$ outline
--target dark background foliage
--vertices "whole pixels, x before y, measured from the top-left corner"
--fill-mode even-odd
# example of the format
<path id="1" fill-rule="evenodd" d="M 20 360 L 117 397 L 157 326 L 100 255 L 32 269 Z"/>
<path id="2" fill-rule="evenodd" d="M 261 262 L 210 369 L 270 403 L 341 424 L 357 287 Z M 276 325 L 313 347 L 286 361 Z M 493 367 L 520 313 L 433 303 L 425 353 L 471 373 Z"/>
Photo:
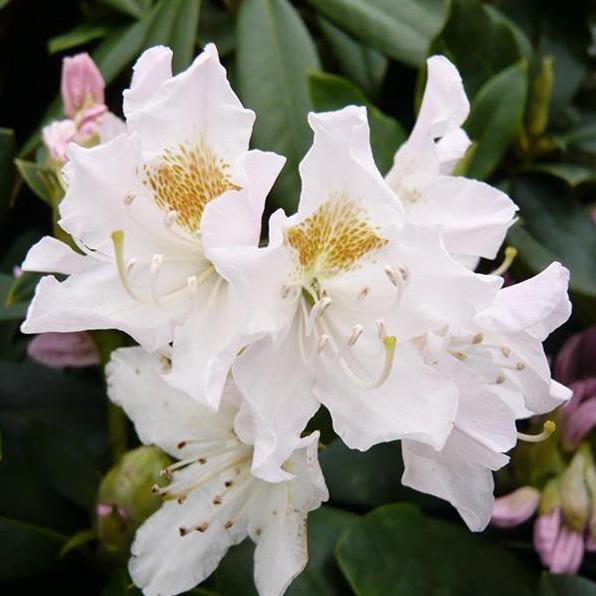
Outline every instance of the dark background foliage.
<path id="1" fill-rule="evenodd" d="M 383 174 L 390 166 L 394 152 L 412 127 L 425 78 L 424 59 L 433 53 L 445 53 L 459 68 L 473 107 L 466 128 L 476 144 L 459 168 L 461 173 L 503 187 L 521 207 L 520 219 L 507 238 L 520 251 L 512 272 L 520 280 L 556 259 L 571 268 L 574 319 L 549 341 L 548 350 L 553 354 L 570 333 L 596 321 L 596 238 L 594 222 L 596 169 L 596 8 L 583 0 L 448 0 L 183 0 L 0 0 L 0 127 L 0 282 L 0 429 L 2 440 L 0 481 L 0 589 L 3 594 L 36 594 L 58 589 L 62 594 L 134 595 L 124 564 L 129 529 L 96 520 L 99 485 L 102 499 L 132 482 L 122 460 L 107 482 L 101 480 L 115 462 L 102 376 L 100 369 L 56 371 L 28 361 L 18 328 L 37 278 L 28 274 L 15 282 L 13 271 L 34 241 L 53 229 L 52 189 L 37 135 L 42 122 L 62 117 L 58 96 L 62 56 L 89 50 L 105 76 L 109 108 L 119 115 L 122 89 L 128 85 L 131 65 L 143 49 L 162 42 L 175 48 L 177 70 L 184 68 L 207 41 L 216 42 L 233 84 L 244 103 L 258 112 L 253 144 L 287 155 L 288 161 L 268 206 L 295 209 L 299 190 L 296 166 L 311 142 L 305 116 L 310 109 L 327 110 L 354 103 L 368 106 L 374 155 Z M 332 500 L 309 519 L 310 564 L 289 590 L 289 595 L 513 595 L 568 596 L 596 594 L 596 586 L 587 579 L 544 575 L 531 545 L 531 525 L 507 533 L 490 529 L 482 536 L 471 535 L 446 504 L 401 487 L 401 456 L 398 445 L 380 445 L 365 453 L 350 452 L 333 438 L 325 411 L 315 421 L 330 444 L 320 455 Z M 251 594 L 251 544 L 233 548 L 214 576 L 192 593 L 227 596 Z M 116 503 L 131 507 L 146 498 L 152 469 Z M 104 353 L 127 339 L 118 335 L 96 335 Z M 593 578 L 596 568 L 588 556 L 581 573 Z M 137 445 L 133 432 L 127 429 L 129 448 Z"/>

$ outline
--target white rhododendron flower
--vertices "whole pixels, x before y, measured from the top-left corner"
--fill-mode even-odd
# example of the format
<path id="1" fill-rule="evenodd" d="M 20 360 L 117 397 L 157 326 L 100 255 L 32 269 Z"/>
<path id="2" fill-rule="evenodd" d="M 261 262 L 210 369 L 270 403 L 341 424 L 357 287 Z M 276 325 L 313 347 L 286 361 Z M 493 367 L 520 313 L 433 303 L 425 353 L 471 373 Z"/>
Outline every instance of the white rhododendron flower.
<path id="1" fill-rule="evenodd" d="M 475 267 L 479 257 L 494 258 L 504 239 L 507 229 L 513 222 L 517 207 L 504 193 L 482 182 L 450 175 L 458 161 L 463 157 L 470 144 L 468 136 L 461 127 L 469 113 L 470 107 L 457 69 L 444 56 L 434 56 L 427 60 L 428 79 L 417 120 L 410 136 L 395 154 L 394 163 L 385 179 L 403 202 L 407 220 L 420 226 L 436 226 L 441 230 L 447 250 L 470 267 Z"/>
<path id="2" fill-rule="evenodd" d="M 219 414 L 212 413 L 183 392 L 169 386 L 160 376 L 164 356 L 146 354 L 141 347 L 116 350 L 107 369 L 109 394 L 112 400 L 122 406 L 135 425 L 138 435 L 144 443 L 157 445 L 177 460 L 162 472 L 171 482 L 165 487 L 154 486 L 154 493 L 165 498 L 163 505 L 138 530 L 132 547 L 129 568 L 133 580 L 147 596 L 172 595 L 191 589 L 211 574 L 230 547 L 240 542 L 248 535 L 256 544 L 254 567 L 255 582 L 260 596 L 280 596 L 307 563 L 306 516 L 329 497 L 317 459 L 318 431 L 299 440 L 284 464 L 288 479 L 279 483 L 267 483 L 251 475 L 252 445 L 236 433 L 234 423 L 240 397 L 231 383 L 227 385 Z"/>
<path id="3" fill-rule="evenodd" d="M 374 164 L 369 142 L 369 131 L 364 108 L 348 107 L 340 111 L 308 116 L 315 134 L 313 146 L 300 166 L 302 190 L 298 213 L 288 219 L 281 211 L 272 215 L 268 248 L 233 247 L 218 254 L 215 264 L 235 287 L 254 327 L 273 330 L 270 335 L 247 347 L 233 365 L 234 378 L 258 427 L 255 464 L 278 466 L 288 454 L 292 437 L 301 432 L 321 402 L 331 413 L 335 430 L 350 448 L 366 449 L 376 443 L 405 437 L 416 438 L 440 449 L 450 432 L 457 409 L 457 388 L 424 362 L 408 340 L 448 323 L 456 328 L 467 328 L 476 312 L 488 306 L 502 282 L 501 278 L 476 275 L 453 260 L 444 249 L 436 232 L 401 224 L 402 209 Z"/>
<path id="4" fill-rule="evenodd" d="M 521 283 L 501 289 L 490 306 L 477 314 L 467 336 L 452 335 L 447 328 L 438 333 L 428 334 L 422 342 L 425 360 L 458 385 L 459 404 L 453 430 L 443 448 L 437 451 L 419 442 L 407 440 L 402 442 L 405 467 L 403 479 L 404 484 L 450 501 L 458 510 L 470 528 L 477 531 L 484 529 L 489 522 L 494 502 L 492 472 L 507 464 L 509 459 L 504 454 L 514 446 L 518 437 L 525 440 L 538 440 L 549 435 L 554 427 L 548 423 L 542 436 L 533 437 L 516 432 L 515 420 L 548 412 L 571 398 L 571 391 L 551 379 L 549 366 L 541 344 L 548 335 L 570 317 L 571 305 L 567 293 L 569 272 L 558 263 L 554 263 L 541 273 Z"/>
<path id="5" fill-rule="evenodd" d="M 158 46 L 145 52 L 137 62 L 131 86 L 125 93 L 124 110 L 129 131 L 108 143 L 88 149 L 71 144 L 65 172 L 69 188 L 60 206 L 60 226 L 70 234 L 84 256 L 53 238 L 44 238 L 31 249 L 22 268 L 29 270 L 53 272 L 70 276 L 62 282 L 51 276 L 42 279 L 23 325 L 24 333 L 114 328 L 127 332 L 149 351 L 174 340 L 173 385 L 190 388 L 206 403 L 216 408 L 233 358 L 246 341 L 247 332 L 232 291 L 210 263 L 210 254 L 228 245 L 257 245 L 265 197 L 283 164 L 283 158 L 270 153 L 247 150 L 255 114 L 243 107 L 228 83 L 214 46 L 210 44 L 187 70 L 172 78 L 170 49 Z"/>

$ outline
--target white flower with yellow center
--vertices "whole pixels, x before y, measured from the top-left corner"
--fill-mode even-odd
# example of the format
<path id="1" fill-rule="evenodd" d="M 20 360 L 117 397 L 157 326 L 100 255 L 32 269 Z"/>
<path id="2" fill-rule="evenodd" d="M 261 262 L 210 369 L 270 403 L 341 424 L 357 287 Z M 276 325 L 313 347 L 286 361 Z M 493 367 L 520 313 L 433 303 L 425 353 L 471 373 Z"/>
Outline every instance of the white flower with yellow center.
<path id="1" fill-rule="evenodd" d="M 124 109 L 129 133 L 97 147 L 85 148 L 70 144 L 65 172 L 69 188 L 60 207 L 62 228 L 70 234 L 80 253 L 52 238 L 45 238 L 31 249 L 22 268 L 29 270 L 53 272 L 70 276 L 62 283 L 50 275 L 41 280 L 22 329 L 27 333 L 109 328 L 123 329 L 150 351 L 174 340 L 174 365 L 171 373 L 172 383 L 190 389 L 212 407 L 216 407 L 232 360 L 247 340 L 232 291 L 210 262 L 209 253 L 228 245 L 258 245 L 264 200 L 284 161 L 275 154 L 247 150 L 255 114 L 243 107 L 231 88 L 214 46 L 210 44 L 187 70 L 172 78 L 170 49 L 158 46 L 145 52 L 136 63 L 131 88 L 124 93 Z M 187 362 L 191 364 L 181 379 L 177 368 Z"/>
<path id="2" fill-rule="evenodd" d="M 418 340 L 426 361 L 456 384 L 459 395 L 459 404 L 453 430 L 440 451 L 416 441 L 404 440 L 402 446 L 405 467 L 403 484 L 448 500 L 456 507 L 470 528 L 477 531 L 484 529 L 489 522 L 494 502 L 492 472 L 508 463 L 507 453 L 515 444 L 517 439 L 535 441 L 549 437 L 555 426 L 548 421 L 542 434 L 533 437 L 516 431 L 515 420 L 549 412 L 571 397 L 570 390 L 551 379 L 549 367 L 542 345 L 548 334 L 566 321 L 572 310 L 566 291 L 570 272 L 555 262 L 541 273 L 526 281 L 500 290 L 491 305 L 477 314 L 467 335 L 451 334 L 447 328 Z"/>
<path id="3" fill-rule="evenodd" d="M 465 154 L 470 144 L 469 138 L 461 126 L 468 116 L 470 107 L 457 69 L 443 56 L 433 56 L 427 62 L 427 83 L 416 123 L 408 139 L 395 154 L 394 164 L 385 178 L 404 205 L 407 220 L 420 226 L 436 226 L 441 228 L 446 249 L 462 262 L 473 268 L 477 263 L 479 257 L 494 258 L 504 239 L 507 229 L 513 222 L 517 207 L 504 193 L 484 183 L 451 174 L 456 164 Z"/>
<path id="4" fill-rule="evenodd" d="M 444 250 L 439 237 L 431 231 L 400 224 L 403 214 L 399 203 L 375 167 L 370 148 L 365 109 L 349 107 L 340 111 L 309 116 L 315 142 L 300 166 L 302 191 L 298 213 L 288 219 L 281 211 L 273 214 L 270 226 L 270 245 L 265 248 L 232 248 L 219 252 L 214 262 L 235 287 L 253 327 L 272 331 L 268 336 L 247 347 L 235 362 L 232 373 L 245 400 L 241 410 L 249 413 L 256 423 L 255 467 L 270 480 L 290 449 L 289 439 L 299 434 L 321 403 L 331 411 L 335 430 L 351 448 L 365 449 L 378 442 L 411 436 L 440 449 L 449 432 L 456 413 L 457 389 L 423 361 L 408 340 L 447 323 L 456 328 L 468 326 L 474 313 L 489 304 L 500 284 L 499 278 L 475 275 L 452 259 Z"/>
<path id="5" fill-rule="evenodd" d="M 220 411 L 213 413 L 182 392 L 171 387 L 161 379 L 164 356 L 148 355 L 140 347 L 116 350 L 107 369 L 109 397 L 122 406 L 135 425 L 138 435 L 145 444 L 156 444 L 177 461 L 161 472 L 170 482 L 164 487 L 155 486 L 153 492 L 165 502 L 139 529 L 131 549 L 129 568 L 133 580 L 147 596 L 169 596 L 191 589 L 211 574 L 230 547 L 240 542 L 248 535 L 256 543 L 254 578 L 259 593 L 263 596 L 280 596 L 307 563 L 306 516 L 329 497 L 317 459 L 318 432 L 298 440 L 284 463 L 287 479 L 279 483 L 268 483 L 250 474 L 253 451 L 250 441 L 251 428 L 234 429 L 240 396 L 231 383 L 227 385 Z"/>

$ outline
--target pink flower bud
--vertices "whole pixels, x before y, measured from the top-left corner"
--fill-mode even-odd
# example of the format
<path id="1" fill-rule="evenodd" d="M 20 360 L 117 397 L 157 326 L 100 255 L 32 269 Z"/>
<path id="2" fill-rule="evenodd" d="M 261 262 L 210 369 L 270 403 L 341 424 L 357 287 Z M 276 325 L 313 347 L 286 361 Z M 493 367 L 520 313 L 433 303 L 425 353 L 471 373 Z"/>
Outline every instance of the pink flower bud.
<path id="1" fill-rule="evenodd" d="M 552 573 L 560 573 L 575 574 L 581 565 L 584 553 L 584 538 L 582 534 L 571 530 L 564 526 L 562 526 L 551 554 L 549 567 Z"/>
<path id="2" fill-rule="evenodd" d="M 28 345 L 27 351 L 30 358 L 40 363 L 53 368 L 76 367 L 82 367 L 99 364 L 100 360 L 97 347 L 90 334 L 86 332 L 68 332 L 64 333 L 48 332 L 36 336 Z"/>
<path id="3" fill-rule="evenodd" d="M 83 142 L 99 132 L 99 126 L 104 116 L 108 111 L 106 106 L 102 104 L 98 104 L 85 109 L 79 115 L 77 119 L 78 129 L 78 139 Z"/>
<path id="4" fill-rule="evenodd" d="M 573 396 L 569 403 L 569 409 L 566 405 L 561 411 L 564 418 L 564 422 L 561 429 L 562 435 L 562 441 L 565 447 L 571 450 L 575 449 L 583 438 L 596 426 L 596 377 L 585 380 L 579 381 L 572 383 L 570 387 L 573 392 Z"/>
<path id="5" fill-rule="evenodd" d="M 63 163 L 66 161 L 66 149 L 69 143 L 73 141 L 77 131 L 74 121 L 70 120 L 63 120 L 61 121 L 56 121 L 43 128 L 42 133 L 42 139 L 50 154 L 53 160 Z"/>
<path id="6" fill-rule="evenodd" d="M 564 345 L 557 356 L 554 369 L 554 377 L 560 382 L 567 385 L 576 380 L 593 376 L 596 376 L 596 326 L 592 326 L 583 332 L 573 335 Z"/>
<path id="7" fill-rule="evenodd" d="M 87 53 L 82 53 L 72 57 L 67 57 L 63 60 L 61 90 L 64 109 L 65 114 L 72 118 L 82 109 L 91 105 L 104 103 L 104 80 L 96 65 Z"/>
<path id="8" fill-rule="evenodd" d="M 513 527 L 526 521 L 533 515 L 537 508 L 540 500 L 541 494 L 537 489 L 529 486 L 524 486 L 502 497 L 496 499 L 493 508 L 491 521 L 495 526 L 503 528 Z"/>
<path id="9" fill-rule="evenodd" d="M 534 527 L 534 546 L 543 564 L 548 567 L 550 564 L 553 551 L 557 541 L 561 526 L 561 512 L 560 508 L 555 508 L 549 513 L 540 515 L 536 521 Z"/>

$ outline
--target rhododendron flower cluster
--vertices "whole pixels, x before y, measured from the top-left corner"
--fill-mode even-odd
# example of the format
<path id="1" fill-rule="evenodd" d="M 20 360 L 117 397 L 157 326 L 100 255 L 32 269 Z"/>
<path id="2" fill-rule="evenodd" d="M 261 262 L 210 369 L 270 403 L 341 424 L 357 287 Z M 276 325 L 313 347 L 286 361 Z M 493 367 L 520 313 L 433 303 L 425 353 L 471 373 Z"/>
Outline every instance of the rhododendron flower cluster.
<path id="1" fill-rule="evenodd" d="M 266 198 L 285 162 L 282 156 L 248 147 L 255 117 L 234 94 L 214 46 L 210 44 L 185 72 L 172 76 L 172 52 L 163 46 L 149 49 L 137 60 L 130 88 L 124 94 L 125 130 L 107 142 L 68 144 L 59 224 L 77 249 L 47 236 L 30 250 L 22 269 L 54 273 L 41 279 L 22 330 L 31 333 L 117 329 L 128 333 L 140 346 L 116 350 L 107 369 L 109 397 L 126 411 L 143 442 L 159 446 L 176 461 L 162 471 L 169 484 L 153 488 L 165 503 L 138 529 L 129 566 L 133 580 L 148 595 L 175 594 L 197 585 L 215 569 L 228 548 L 249 536 L 255 543 L 255 582 L 261 595 L 281 595 L 307 562 L 305 527 L 307 514 L 329 497 L 317 459 L 318 432 L 304 436 L 306 426 L 322 404 L 330 412 L 336 434 L 350 448 L 365 450 L 381 442 L 401 440 L 405 467 L 403 483 L 452 502 L 472 531 L 482 530 L 489 521 L 494 502 L 492 472 L 504 466 L 517 439 L 537 439 L 517 432 L 515 420 L 548 412 L 568 399 L 571 392 L 551 379 L 541 342 L 569 317 L 568 271 L 556 262 L 532 279 L 504 288 L 501 273 L 481 274 L 473 270 L 480 257 L 495 259 L 517 208 L 502 191 L 452 173 L 470 143 L 461 127 L 470 109 L 458 72 L 446 58 L 436 55 L 428 60 L 428 80 L 417 122 L 385 180 L 373 160 L 365 107 L 348 106 L 340 111 L 308 115 L 314 142 L 299 166 L 302 187 L 297 213 L 273 212 L 264 244 L 260 225 Z M 79 81 L 64 96 L 65 112 L 76 121 L 103 104 L 103 86 L 86 61 L 69 66 L 68 76 Z"/>

